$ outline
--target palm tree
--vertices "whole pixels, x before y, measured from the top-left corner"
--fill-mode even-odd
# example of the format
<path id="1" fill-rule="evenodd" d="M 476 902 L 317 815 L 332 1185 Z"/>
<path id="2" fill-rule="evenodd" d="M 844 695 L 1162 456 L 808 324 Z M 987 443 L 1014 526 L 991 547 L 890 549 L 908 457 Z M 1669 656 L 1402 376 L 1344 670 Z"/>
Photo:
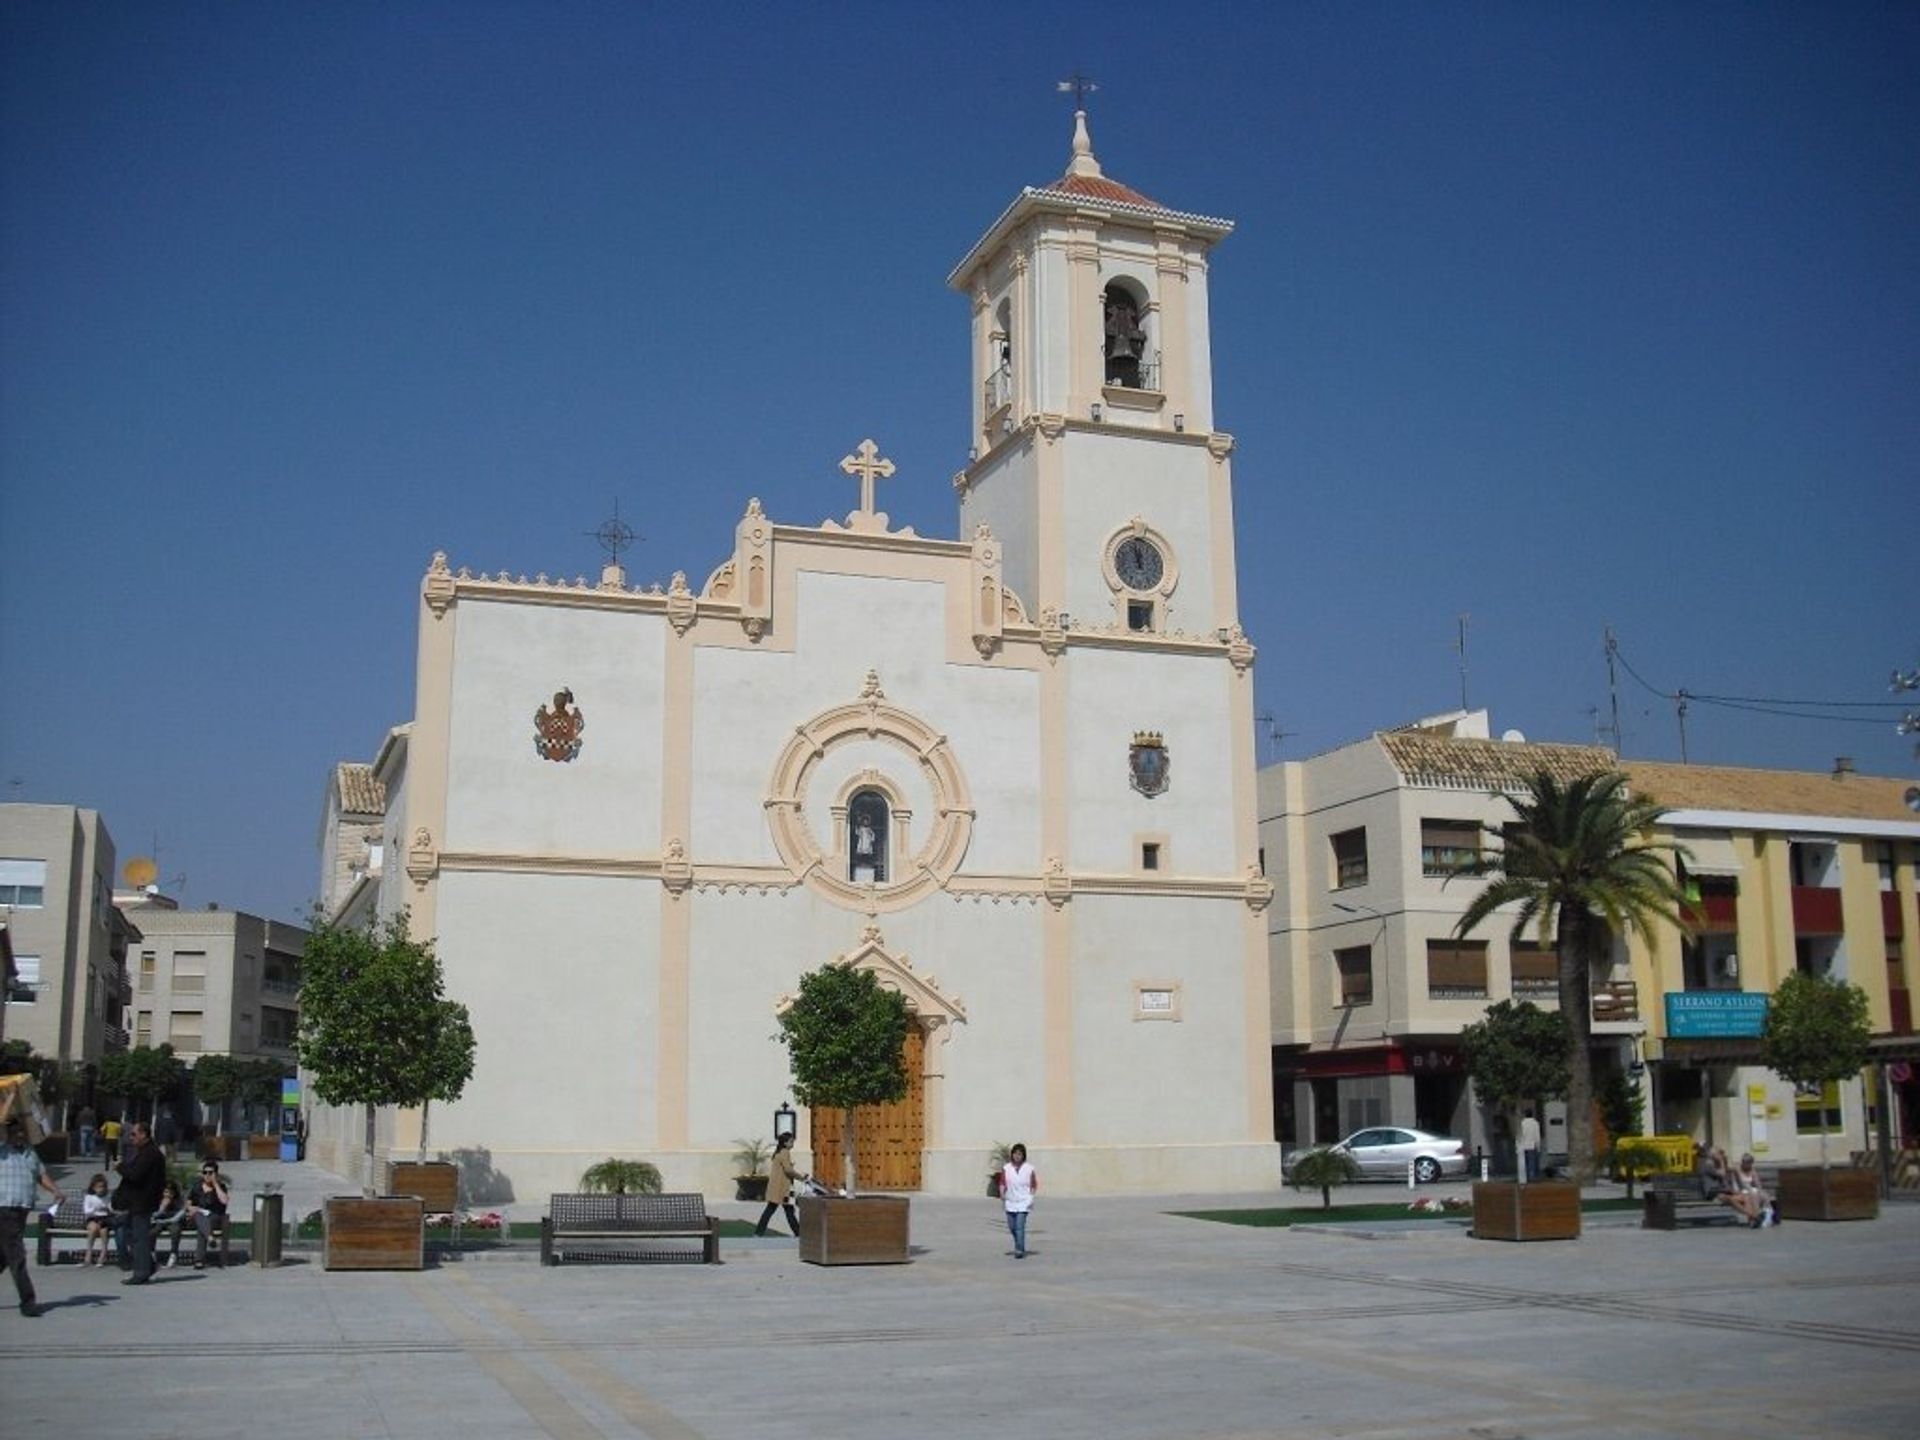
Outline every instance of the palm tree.
<path id="1" fill-rule="evenodd" d="M 1557 949 L 1559 1004 L 1574 1037 L 1568 1101 L 1568 1149 L 1575 1180 L 1584 1184 L 1593 1179 L 1591 966 L 1609 956 L 1614 935 L 1631 930 L 1652 946 L 1658 920 L 1692 931 L 1674 860 L 1687 857 L 1684 847 L 1652 838 L 1652 827 L 1666 811 L 1658 802 L 1629 795 L 1626 776 L 1618 771 L 1597 772 L 1564 782 L 1543 768 L 1525 779 L 1525 795 L 1508 797 L 1517 819 L 1506 827 L 1483 827 L 1504 843 L 1454 873 L 1491 878 L 1460 918 L 1454 933 L 1462 938 L 1502 906 L 1517 904 L 1511 935 L 1517 940 L 1530 931 Z"/>

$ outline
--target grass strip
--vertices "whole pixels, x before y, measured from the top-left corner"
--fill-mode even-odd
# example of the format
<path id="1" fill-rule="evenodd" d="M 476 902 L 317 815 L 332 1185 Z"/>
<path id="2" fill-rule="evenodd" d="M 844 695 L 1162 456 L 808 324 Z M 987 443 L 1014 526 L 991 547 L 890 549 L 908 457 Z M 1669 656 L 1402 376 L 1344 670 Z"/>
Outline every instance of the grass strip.
<path id="1" fill-rule="evenodd" d="M 1330 1208 L 1261 1208 L 1167 1212 L 1176 1216 L 1229 1224 L 1265 1228 L 1391 1220 L 1428 1222 L 1471 1221 L 1471 1208 L 1438 1213 L 1409 1210 L 1405 1203 L 1373 1203 L 1353 1205 L 1337 1205 Z M 1640 1199 L 1605 1198 L 1582 1201 L 1582 1213 L 1601 1213 L 1641 1209 Z"/>

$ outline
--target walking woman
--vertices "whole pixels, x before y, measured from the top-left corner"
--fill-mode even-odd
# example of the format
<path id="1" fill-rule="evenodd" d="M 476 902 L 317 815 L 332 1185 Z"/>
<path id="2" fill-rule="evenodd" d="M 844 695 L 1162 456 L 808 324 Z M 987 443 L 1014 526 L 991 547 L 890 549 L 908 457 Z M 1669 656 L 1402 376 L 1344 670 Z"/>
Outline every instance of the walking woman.
<path id="1" fill-rule="evenodd" d="M 1038 1174 L 1028 1161 L 1025 1144 L 1016 1143 L 1010 1148 L 1008 1161 L 1002 1170 L 1000 1189 L 1009 1229 L 1014 1241 L 1016 1259 L 1025 1259 L 1027 1252 L 1026 1238 L 1028 1217 L 1039 1188 Z"/>
<path id="2" fill-rule="evenodd" d="M 791 1232 L 797 1238 L 799 1233 L 799 1222 L 792 1196 L 794 1184 L 801 1178 L 792 1161 L 791 1150 L 795 1136 L 784 1134 L 779 1137 L 771 1160 L 766 1204 L 755 1230 L 756 1236 L 766 1236 L 768 1224 L 777 1210 L 783 1209 Z"/>

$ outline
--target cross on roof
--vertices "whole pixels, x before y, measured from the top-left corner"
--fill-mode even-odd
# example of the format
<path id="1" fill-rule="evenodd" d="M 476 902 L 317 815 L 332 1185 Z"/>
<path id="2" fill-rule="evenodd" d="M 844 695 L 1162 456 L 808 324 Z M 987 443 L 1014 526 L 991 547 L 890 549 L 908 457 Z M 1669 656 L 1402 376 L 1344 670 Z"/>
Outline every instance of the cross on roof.
<path id="1" fill-rule="evenodd" d="M 1076 70 L 1068 79 L 1057 82 L 1057 92 L 1062 93 L 1070 92 L 1074 94 L 1076 111 L 1084 110 L 1086 95 L 1098 89 L 1097 83 Z"/>
<path id="2" fill-rule="evenodd" d="M 895 473 L 894 463 L 889 459 L 879 456 L 877 444 L 869 437 L 863 440 L 854 453 L 843 458 L 839 466 L 846 474 L 859 477 L 861 484 L 861 501 L 859 513 L 870 516 L 875 514 L 875 502 L 874 483 L 876 478 L 889 478 Z"/>

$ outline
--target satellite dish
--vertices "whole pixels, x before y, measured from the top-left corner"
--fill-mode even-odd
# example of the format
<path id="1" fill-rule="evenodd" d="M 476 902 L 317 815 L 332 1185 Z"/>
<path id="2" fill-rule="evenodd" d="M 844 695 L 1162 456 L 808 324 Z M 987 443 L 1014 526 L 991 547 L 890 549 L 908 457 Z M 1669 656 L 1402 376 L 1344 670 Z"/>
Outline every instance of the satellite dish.
<path id="1" fill-rule="evenodd" d="M 123 877 L 129 886 L 135 889 L 143 889 L 154 883 L 157 877 L 157 865 L 153 859 L 146 857 L 135 857 L 127 862 L 123 870 Z"/>
<path id="2" fill-rule="evenodd" d="M 1525 736 L 1519 729 L 1507 729 L 1502 734 L 1501 738 L 1504 743 L 1525 743 Z"/>
<path id="3" fill-rule="evenodd" d="M 1920 786 L 1911 786 L 1906 791 L 1904 797 L 1905 803 L 1910 810 L 1920 813 Z"/>

